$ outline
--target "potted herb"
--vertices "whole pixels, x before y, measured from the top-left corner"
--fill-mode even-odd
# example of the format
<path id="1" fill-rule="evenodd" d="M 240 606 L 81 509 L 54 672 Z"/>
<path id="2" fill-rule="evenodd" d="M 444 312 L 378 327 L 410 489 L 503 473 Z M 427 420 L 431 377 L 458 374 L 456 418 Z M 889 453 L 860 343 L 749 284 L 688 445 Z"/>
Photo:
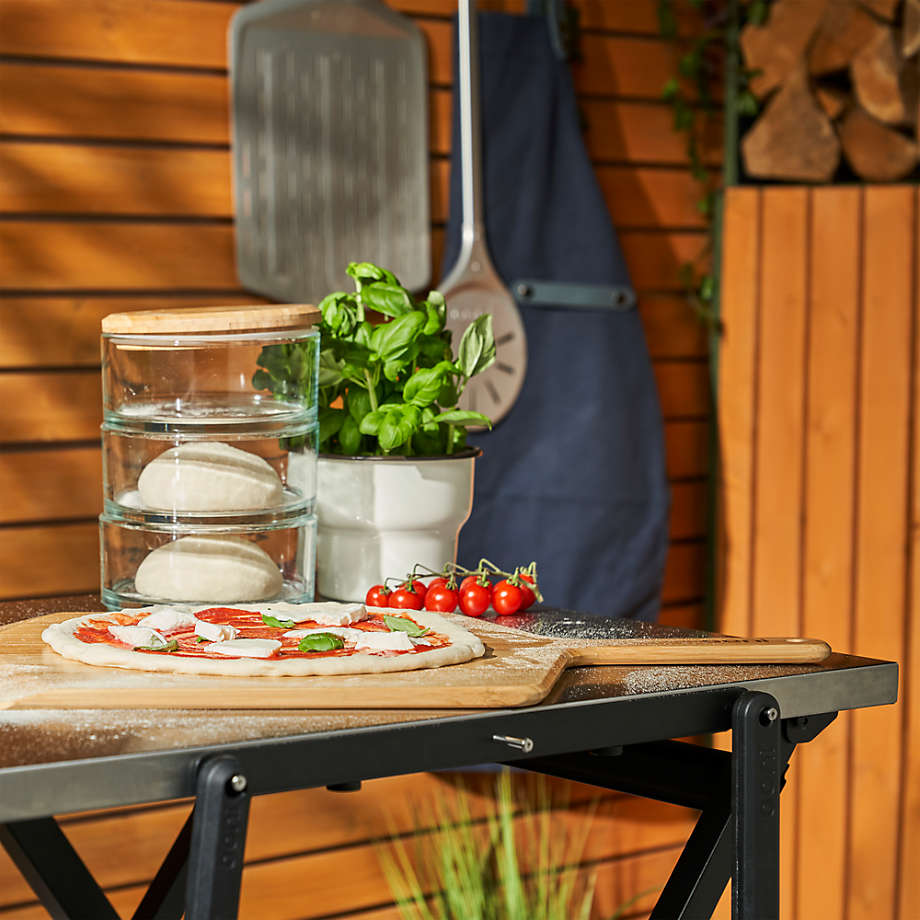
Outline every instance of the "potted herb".
<path id="1" fill-rule="evenodd" d="M 355 292 L 333 292 L 320 303 L 319 422 L 317 584 L 320 595 L 339 600 L 363 600 L 367 589 L 392 571 L 406 571 L 417 562 L 437 570 L 456 557 L 457 534 L 471 511 L 474 462 L 479 450 L 467 446 L 467 428 L 492 426 L 487 416 L 457 407 L 466 383 L 494 362 L 495 348 L 490 315 L 479 316 L 465 331 L 454 354 L 446 321 L 446 299 L 434 290 L 421 300 L 402 287 L 392 272 L 367 262 L 351 263 L 346 270 L 355 283 Z M 305 382 L 302 361 L 292 350 L 281 355 L 265 348 L 253 385 L 281 394 Z"/>

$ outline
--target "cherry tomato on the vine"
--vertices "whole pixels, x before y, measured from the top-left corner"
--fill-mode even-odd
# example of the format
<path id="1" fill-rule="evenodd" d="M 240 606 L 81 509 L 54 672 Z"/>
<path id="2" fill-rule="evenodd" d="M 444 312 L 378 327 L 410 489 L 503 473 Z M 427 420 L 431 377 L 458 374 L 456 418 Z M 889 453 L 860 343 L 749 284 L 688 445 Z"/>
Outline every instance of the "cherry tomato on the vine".
<path id="1" fill-rule="evenodd" d="M 420 610 L 423 608 L 424 598 L 421 594 L 414 592 L 408 588 L 403 587 L 399 587 L 390 594 L 388 606 L 394 608 Z"/>
<path id="2" fill-rule="evenodd" d="M 520 588 L 522 598 L 519 610 L 525 610 L 532 606 L 536 599 L 535 592 L 527 585 L 533 585 L 535 582 L 532 576 L 522 573 L 521 572 L 520 577 L 522 581 Z"/>
<path id="3" fill-rule="evenodd" d="M 474 582 L 461 587 L 459 594 L 459 604 L 461 612 L 468 616 L 479 617 L 489 608 L 492 598 L 492 591 L 490 586 L 484 586 Z"/>
<path id="4" fill-rule="evenodd" d="M 418 579 L 412 579 L 403 583 L 403 584 L 399 587 L 409 589 L 421 597 L 423 605 L 428 587 L 425 583 Z"/>
<path id="5" fill-rule="evenodd" d="M 427 590 L 429 591 L 433 588 L 447 586 L 448 582 L 448 579 L 442 576 L 437 576 L 427 583 Z"/>
<path id="6" fill-rule="evenodd" d="M 503 578 L 495 586 L 493 590 L 492 605 L 497 613 L 503 615 L 510 615 L 516 613 L 521 609 L 522 599 L 522 589 Z"/>
<path id="7" fill-rule="evenodd" d="M 390 593 L 386 587 L 380 583 L 371 587 L 368 591 L 365 598 L 365 605 L 375 607 L 386 607 L 390 606 L 389 597 L 390 599 Z"/>
<path id="8" fill-rule="evenodd" d="M 425 599 L 424 605 L 426 610 L 440 612 L 453 612 L 457 608 L 459 601 L 459 592 L 449 588 L 445 585 L 429 585 Z"/>
<path id="9" fill-rule="evenodd" d="M 459 590 L 462 591 L 469 586 L 475 584 L 488 589 L 491 590 L 491 582 L 486 578 L 484 585 L 480 580 L 481 576 L 477 575 L 469 575 L 462 580 L 460 584 Z"/>

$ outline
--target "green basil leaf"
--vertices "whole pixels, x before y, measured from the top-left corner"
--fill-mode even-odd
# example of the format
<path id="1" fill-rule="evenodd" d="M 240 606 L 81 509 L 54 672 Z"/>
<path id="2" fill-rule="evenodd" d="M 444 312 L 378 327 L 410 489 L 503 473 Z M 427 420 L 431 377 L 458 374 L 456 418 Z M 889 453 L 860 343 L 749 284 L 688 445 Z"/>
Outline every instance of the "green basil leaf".
<path id="1" fill-rule="evenodd" d="M 444 326 L 444 321 L 442 316 L 437 307 L 429 302 L 424 303 L 426 317 L 426 321 L 422 331 L 422 335 L 432 335 L 438 333 Z"/>
<path id="2" fill-rule="evenodd" d="M 383 282 L 377 282 L 361 288 L 360 297 L 365 306 L 371 309 L 390 317 L 398 317 L 404 315 L 413 309 L 413 302 L 408 292 L 400 286 Z"/>
<path id="3" fill-rule="evenodd" d="M 426 635 L 431 631 L 429 629 L 421 627 L 413 621 L 403 617 L 388 615 L 384 615 L 383 619 L 385 623 L 391 631 L 397 631 L 406 632 L 411 637 L 418 637 Z"/>
<path id="4" fill-rule="evenodd" d="M 339 432 L 345 419 L 345 412 L 341 409 L 324 408 L 319 411 L 319 440 L 320 444 L 326 442 Z"/>
<path id="5" fill-rule="evenodd" d="M 346 269 L 346 274 L 355 280 L 357 289 L 360 291 L 364 285 L 379 281 L 384 281 L 390 284 L 399 285 L 398 281 L 393 273 L 370 262 L 350 262 Z"/>
<path id="6" fill-rule="evenodd" d="M 443 412 L 434 417 L 433 421 L 453 425 L 479 425 L 490 428 L 492 427 L 492 422 L 488 417 L 480 413 L 474 411 L 454 409 Z"/>
<path id="7" fill-rule="evenodd" d="M 492 327 L 492 319 L 491 314 L 482 314 L 473 321 L 466 329 L 461 340 L 458 351 L 458 362 L 461 371 L 466 378 L 470 378 L 486 369 L 495 359 L 496 349 Z"/>
<path id="8" fill-rule="evenodd" d="M 359 429 L 362 434 L 373 436 L 378 434 L 379 427 L 386 414 L 386 410 L 379 409 L 365 416 L 359 423 Z"/>
<path id="9" fill-rule="evenodd" d="M 319 387 L 326 387 L 333 386 L 341 382 L 343 378 L 342 373 L 342 362 L 336 359 L 335 355 L 332 349 L 324 349 L 320 354 L 318 373 L 319 383 Z"/>
<path id="10" fill-rule="evenodd" d="M 445 373 L 444 367 L 440 365 L 433 368 L 425 368 L 417 370 L 406 383 L 403 390 L 403 398 L 405 402 L 414 404 L 420 407 L 427 406 L 436 400 L 441 389 Z"/>
<path id="11" fill-rule="evenodd" d="M 295 623 L 291 620 L 281 620 L 273 616 L 266 614 L 262 614 L 262 619 L 264 624 L 269 627 L 290 629 L 294 627 Z"/>
<path id="12" fill-rule="evenodd" d="M 314 633 L 303 637 L 298 646 L 298 651 L 309 652 L 325 652 L 344 648 L 344 641 L 341 637 L 331 633 L 322 632 L 324 633 Z"/>
<path id="13" fill-rule="evenodd" d="M 369 350 L 370 338 L 374 328 L 373 324 L 367 321 L 362 321 L 357 328 L 355 332 L 354 339 L 355 343 Z"/>
<path id="14" fill-rule="evenodd" d="M 350 455 L 354 455 L 360 453 L 361 439 L 361 434 L 358 423 L 351 415 L 345 417 L 341 428 L 338 433 L 339 441 L 345 454 Z"/>
<path id="15" fill-rule="evenodd" d="M 412 436 L 418 429 L 421 419 L 421 415 L 417 407 L 411 405 L 395 406 L 387 411 L 379 426 L 378 437 L 381 447 L 385 452 L 389 452 L 409 441 Z"/>
<path id="16" fill-rule="evenodd" d="M 351 387 L 348 392 L 346 399 L 348 411 L 352 418 L 359 423 L 371 410 L 371 402 L 369 392 L 358 387 Z"/>
<path id="17" fill-rule="evenodd" d="M 165 653 L 173 652 L 178 650 L 178 641 L 174 639 L 168 641 L 165 645 L 155 646 L 140 646 L 133 648 L 136 651 L 167 652 Z"/>
<path id="18" fill-rule="evenodd" d="M 203 643 L 209 640 L 201 636 L 196 636 L 196 643 Z"/>
<path id="19" fill-rule="evenodd" d="M 370 347 L 384 361 L 398 356 L 404 352 L 419 333 L 425 322 L 425 314 L 420 311 L 414 310 L 389 322 L 376 326 L 371 336 Z"/>

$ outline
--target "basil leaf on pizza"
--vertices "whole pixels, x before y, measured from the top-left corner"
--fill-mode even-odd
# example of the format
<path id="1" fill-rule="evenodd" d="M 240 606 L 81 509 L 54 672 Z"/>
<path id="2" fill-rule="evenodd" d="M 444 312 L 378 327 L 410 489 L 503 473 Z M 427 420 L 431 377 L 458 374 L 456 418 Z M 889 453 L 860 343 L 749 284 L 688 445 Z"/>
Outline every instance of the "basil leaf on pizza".
<path id="1" fill-rule="evenodd" d="M 264 625 L 271 627 L 290 629 L 295 626 L 294 620 L 281 620 L 273 616 L 266 614 L 261 614 Z"/>
<path id="2" fill-rule="evenodd" d="M 298 646 L 298 651 L 309 652 L 325 652 L 344 648 L 344 642 L 342 638 L 334 634 L 325 632 L 321 633 L 315 633 L 304 637 L 300 642 Z"/>
<path id="3" fill-rule="evenodd" d="M 136 646 L 134 651 L 170 652 L 174 652 L 178 650 L 178 640 L 171 640 L 163 644 L 144 646 Z"/>
<path id="4" fill-rule="evenodd" d="M 383 619 L 385 623 L 391 631 L 399 631 L 407 633 L 411 637 L 420 637 L 425 635 L 431 630 L 421 627 L 413 621 L 406 618 L 390 615 L 384 615 Z"/>

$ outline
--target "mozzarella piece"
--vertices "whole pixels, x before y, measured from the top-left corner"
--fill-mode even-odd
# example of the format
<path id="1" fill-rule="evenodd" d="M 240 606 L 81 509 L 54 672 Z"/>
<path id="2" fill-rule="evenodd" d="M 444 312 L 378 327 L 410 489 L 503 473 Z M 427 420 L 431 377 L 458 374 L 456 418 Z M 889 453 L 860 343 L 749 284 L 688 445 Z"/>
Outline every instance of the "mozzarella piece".
<path id="1" fill-rule="evenodd" d="M 271 465 L 257 455 L 222 442 L 189 442 L 169 449 L 152 460 L 141 472 L 137 485 L 142 505 L 149 508 L 177 511 L 238 511 L 276 507 L 282 502 L 283 493 L 281 480 Z"/>
<path id="2" fill-rule="evenodd" d="M 196 619 L 192 614 L 170 607 L 155 607 L 150 614 L 139 621 L 137 625 L 167 632 L 190 627 L 197 623 Z"/>
<path id="3" fill-rule="evenodd" d="M 147 555 L 138 567 L 135 577 L 135 586 L 138 593 L 149 597 L 180 601 L 238 603 L 269 598 L 278 594 L 283 587 L 282 574 L 270 556 L 255 543 L 238 537 L 220 536 L 187 536 L 162 545 Z"/>
<path id="4" fill-rule="evenodd" d="M 361 632 L 361 638 L 355 643 L 358 650 L 365 649 L 373 651 L 413 651 L 414 646 L 410 637 L 407 633 L 401 631 L 383 632 Z"/>
<path id="5" fill-rule="evenodd" d="M 363 604 L 325 603 L 288 604 L 284 603 L 261 605 L 259 610 L 272 615 L 281 620 L 289 620 L 295 623 L 310 621 L 332 626 L 345 626 L 368 619 L 368 612 Z"/>
<path id="6" fill-rule="evenodd" d="M 149 647 L 153 648 L 164 647 L 168 644 L 166 639 L 155 629 L 139 625 L 131 626 L 118 626 L 114 625 L 108 627 L 108 631 L 118 640 L 135 647 Z"/>
<path id="7" fill-rule="evenodd" d="M 199 636 L 213 642 L 219 642 L 234 639 L 240 630 L 228 624 L 217 624 L 201 620 L 195 620 L 195 635 Z"/>
<path id="8" fill-rule="evenodd" d="M 261 638 L 236 638 L 228 640 L 214 642 L 206 646 L 207 651 L 234 657 L 269 658 L 280 648 L 282 643 L 277 640 Z"/>

